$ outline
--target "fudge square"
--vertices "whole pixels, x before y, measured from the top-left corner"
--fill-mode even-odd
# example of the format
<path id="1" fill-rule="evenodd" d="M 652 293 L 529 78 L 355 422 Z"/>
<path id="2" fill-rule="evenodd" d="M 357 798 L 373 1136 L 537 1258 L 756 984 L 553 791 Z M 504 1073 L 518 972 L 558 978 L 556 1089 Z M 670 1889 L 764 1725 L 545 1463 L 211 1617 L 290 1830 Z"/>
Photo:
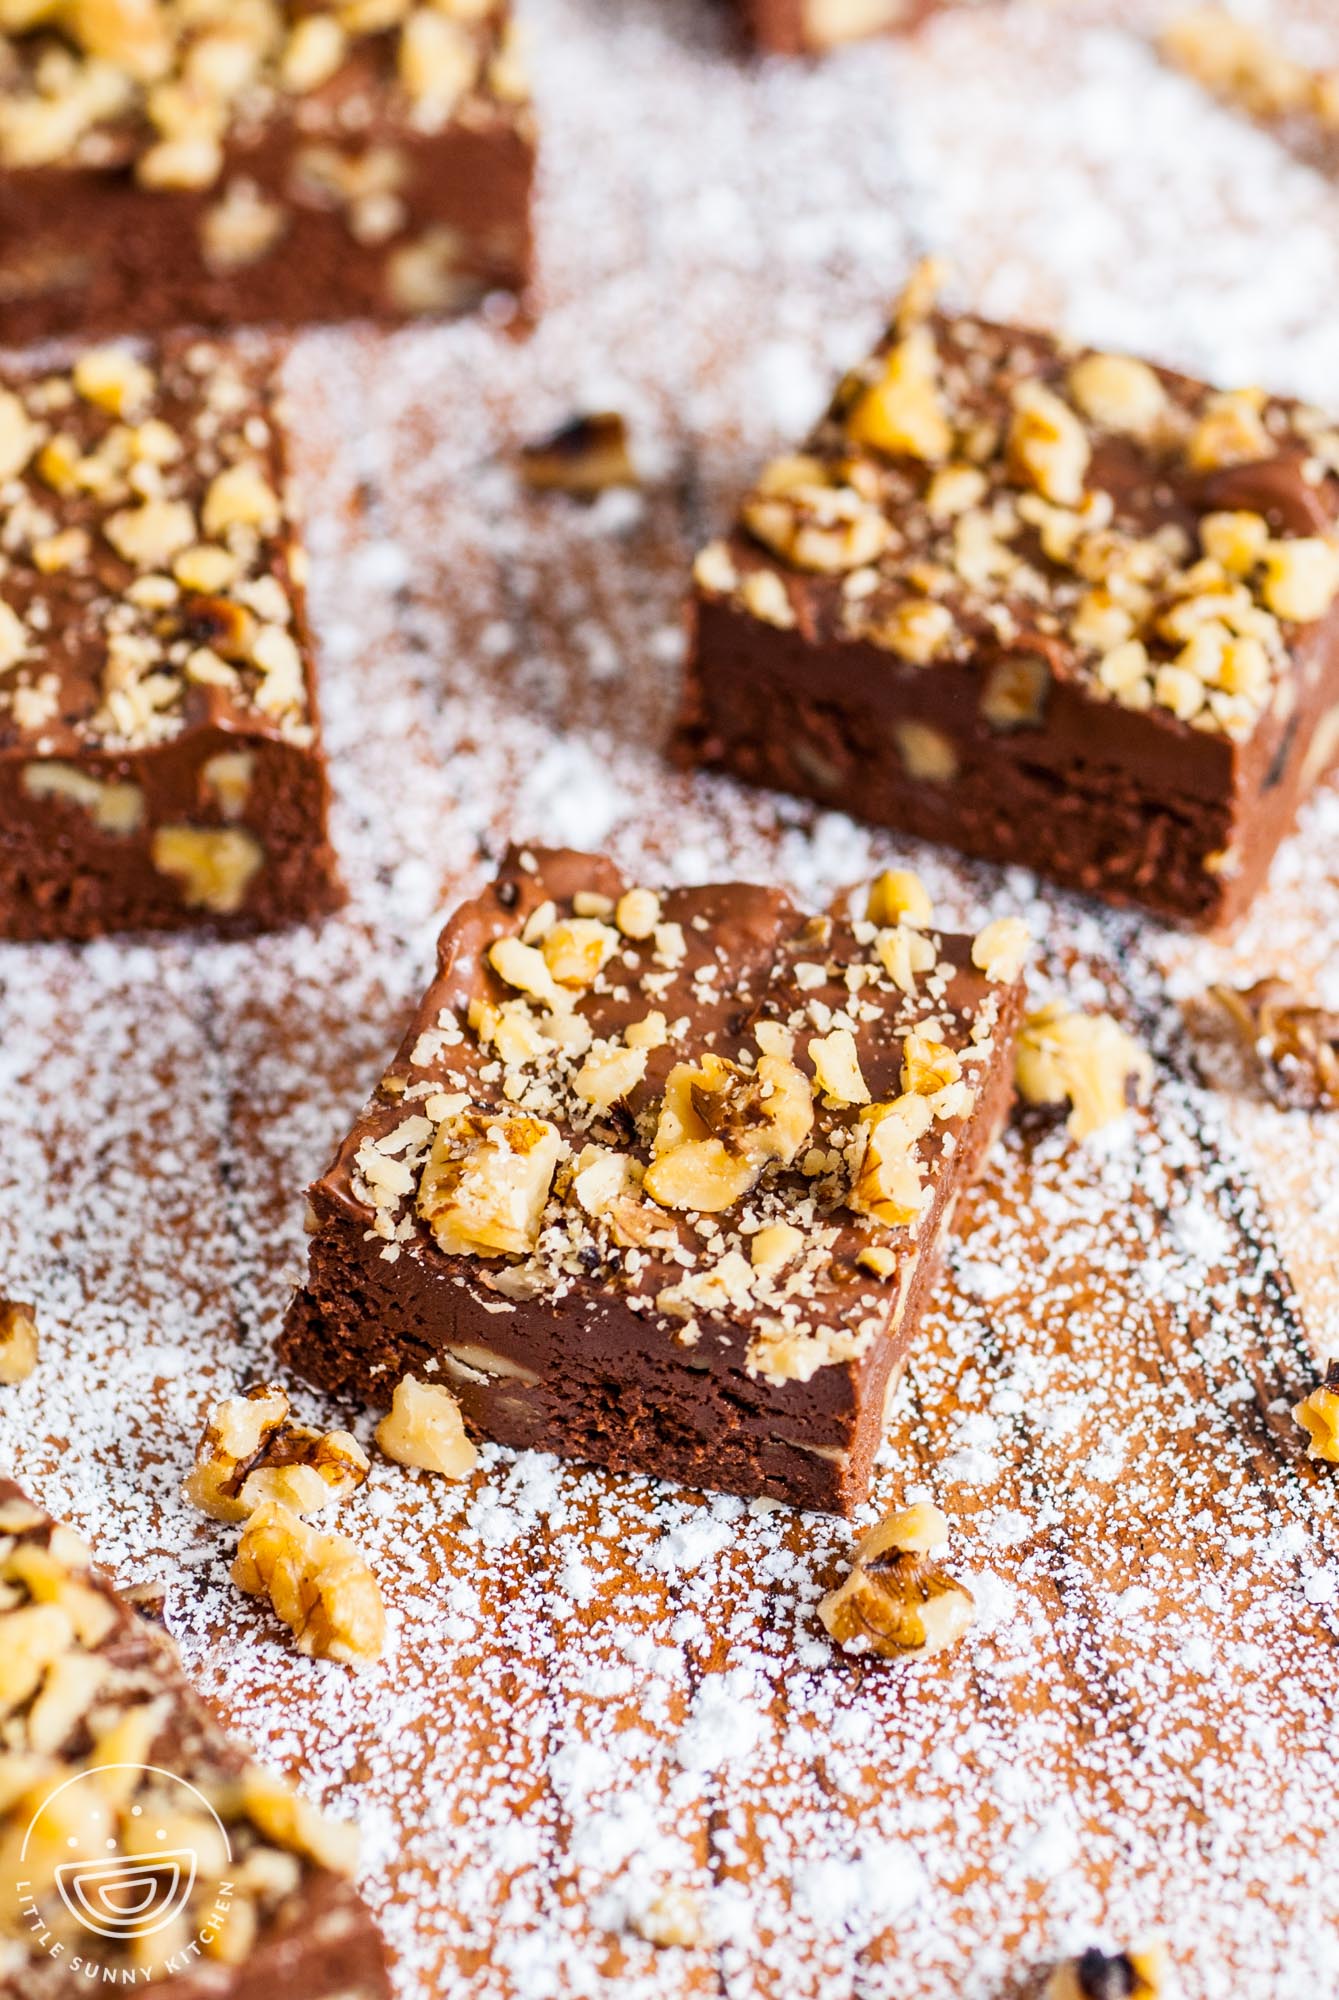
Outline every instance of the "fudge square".
<path id="1" fill-rule="evenodd" d="M 906 1350 L 954 1207 L 1007 1113 L 1027 930 L 1016 918 L 999 920 L 973 939 L 942 934 L 917 876 L 881 876 L 860 919 L 804 915 L 777 889 L 734 884 L 656 892 L 625 882 L 606 859 L 555 850 L 509 854 L 494 885 L 452 917 L 440 939 L 437 975 L 367 1109 L 310 1195 L 311 1265 L 284 1332 L 285 1360 L 328 1389 L 386 1403 L 401 1375 L 436 1376 L 456 1392 L 470 1427 L 498 1440 L 715 1488 L 847 1512 L 865 1495 L 888 1391 Z"/>
<path id="2" fill-rule="evenodd" d="M 319 739 L 303 584 L 304 553 L 286 496 L 284 443 L 271 368 L 260 352 L 245 358 L 198 339 L 144 354 L 127 347 L 88 348 L 65 364 L 0 363 L 0 938 L 88 938 L 116 928 L 166 928 L 204 920 L 233 931 L 313 917 L 333 907 L 341 893 L 326 826 L 328 784 Z"/>
<path id="3" fill-rule="evenodd" d="M 1072 886 L 1204 927 L 1235 919 L 1257 890 L 1302 798 L 1339 753 L 1339 425 L 1312 408 L 1252 391 L 1226 393 L 1131 358 L 1076 349 L 1049 335 L 934 311 L 934 272 L 917 274 L 880 348 L 841 384 L 827 413 L 800 451 L 765 468 L 729 536 L 699 554 L 686 699 L 677 745 L 684 756 L 1000 862 L 1023 863 Z"/>
<path id="4" fill-rule="evenodd" d="M 358 316 L 391 319 L 461 310 L 495 288 L 521 289 L 530 267 L 529 202 L 534 160 L 533 115 L 506 0 L 331 0 L 7 0 L 0 17 L 0 338 L 16 346 L 48 337 L 262 321 L 284 324 Z"/>
<path id="5" fill-rule="evenodd" d="M 379 1933 L 349 1880 L 358 1851 L 355 1829 L 328 1821 L 230 1738 L 183 1676 L 173 1642 L 100 1575 L 79 1537 L 34 1505 L 10 1479 L 0 1477 L 0 1693 L 6 1717 L 0 1757 L 0 1995 L 6 2000 L 59 2000 L 78 1991 L 153 1987 L 181 2000 L 263 2000 L 285 1993 L 311 2000 L 390 2000 L 391 1990 Z"/>

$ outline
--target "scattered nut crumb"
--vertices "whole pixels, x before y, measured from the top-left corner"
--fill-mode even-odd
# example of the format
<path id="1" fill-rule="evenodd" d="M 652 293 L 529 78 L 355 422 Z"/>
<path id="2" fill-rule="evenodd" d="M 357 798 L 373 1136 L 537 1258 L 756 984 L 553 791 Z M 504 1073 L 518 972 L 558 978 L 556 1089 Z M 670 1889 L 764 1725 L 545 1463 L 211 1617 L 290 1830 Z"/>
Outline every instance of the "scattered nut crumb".
<path id="1" fill-rule="evenodd" d="M 1045 2000 L 1173 2000 L 1174 1990 L 1172 1970 L 1163 1946 L 1155 1944 L 1133 1952 L 1107 1953 L 1093 1946 L 1055 1966 L 1045 1989 Z"/>
<path id="2" fill-rule="evenodd" d="M 1311 1458 L 1339 1464 L 1339 1357 L 1329 1361 L 1323 1381 L 1304 1399 L 1294 1406 L 1292 1413 L 1296 1421 L 1308 1434 L 1307 1456 Z"/>
<path id="3" fill-rule="evenodd" d="M 378 1424 L 375 1435 L 381 1451 L 398 1463 L 437 1472 L 455 1480 L 468 1477 L 478 1462 L 478 1449 L 466 1433 L 458 1401 L 446 1387 L 423 1382 L 407 1374 L 396 1384 L 390 1413 Z"/>
<path id="4" fill-rule="evenodd" d="M 579 415 L 545 439 L 522 446 L 518 458 L 524 482 L 539 490 L 557 490 L 580 496 L 593 496 L 613 486 L 638 484 L 637 475 L 630 456 L 624 418 L 615 412 Z"/>
<path id="5" fill-rule="evenodd" d="M 30 1304 L 7 1299 L 0 1299 L 0 1385 L 15 1385 L 27 1379 L 34 1371 L 38 1362 L 39 1342 L 35 1310 Z"/>
<path id="6" fill-rule="evenodd" d="M 698 1897 L 683 1886 L 670 1884 L 658 1891 L 641 1911 L 630 1919 L 630 1928 L 645 1941 L 656 1946 L 694 1946 L 707 1942 L 701 1907 Z"/>
<path id="7" fill-rule="evenodd" d="M 1256 1054 L 1264 1083 L 1276 1100 L 1289 1107 L 1313 1110 L 1339 1107 L 1339 1013 L 1307 1002 L 1281 979 L 1265 978 L 1242 990 L 1219 985 L 1211 989 L 1212 997 L 1224 1009 L 1241 1038 Z"/>
<path id="8" fill-rule="evenodd" d="M 1028 1104 L 1057 1106 L 1069 1102 L 1068 1130 L 1081 1140 L 1117 1119 L 1146 1094 L 1153 1077 L 1150 1057 L 1110 1014 L 1086 1015 L 1055 1001 L 1028 1016 L 1021 1028 L 1015 1055 L 1015 1077 L 1019 1093 Z"/>
<path id="9" fill-rule="evenodd" d="M 188 1502 L 217 1520 L 229 1522 L 243 1521 L 265 1502 L 279 1502 L 304 1516 L 351 1494 L 365 1481 L 369 1467 L 368 1457 L 351 1433 L 342 1430 L 326 1433 L 290 1420 L 289 1397 L 279 1385 L 256 1385 L 241 1396 L 225 1399 L 212 1410 L 197 1451 L 195 1466 L 182 1491 Z"/>
<path id="10" fill-rule="evenodd" d="M 916 1659 L 955 1645 L 969 1627 L 974 1615 L 974 1600 L 967 1588 L 929 1560 L 929 1551 L 946 1541 L 950 1526 L 940 1508 L 922 1503 L 889 1516 L 861 1540 L 847 1581 L 823 1599 L 818 1608 L 821 1621 L 843 1650 L 854 1655 L 873 1652 L 887 1658 Z"/>
<path id="11" fill-rule="evenodd" d="M 369 1664 L 381 1657 L 386 1639 L 384 1605 L 376 1578 L 357 1548 L 343 1536 L 319 1532 L 286 1506 L 269 1500 L 247 1521 L 232 1569 L 233 1581 L 247 1594 L 267 1597 L 278 1616 L 293 1630 L 300 1652 L 353 1665 Z"/>

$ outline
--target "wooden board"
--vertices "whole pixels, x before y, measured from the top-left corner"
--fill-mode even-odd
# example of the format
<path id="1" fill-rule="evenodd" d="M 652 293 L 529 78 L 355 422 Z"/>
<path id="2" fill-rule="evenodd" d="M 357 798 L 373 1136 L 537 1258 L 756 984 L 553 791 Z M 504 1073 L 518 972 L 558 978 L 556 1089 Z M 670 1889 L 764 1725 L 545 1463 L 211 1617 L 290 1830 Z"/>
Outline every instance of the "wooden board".
<path id="1" fill-rule="evenodd" d="M 1055 1951 L 1157 1931 L 1171 1938 L 1188 1995 L 1288 2000 L 1334 1983 L 1332 1729 L 1339 1548 L 1330 1471 L 1307 1464 L 1287 1412 L 1338 1330 L 1329 1275 L 1339 1244 L 1339 1144 L 1334 1123 L 1271 1111 L 1218 1051 L 1189 1041 L 1174 1002 L 1222 974 L 1281 968 L 1330 985 L 1339 919 L 1339 790 L 1317 800 L 1250 926 L 1230 948 L 1194 942 L 774 798 L 668 774 L 657 753 L 674 704 L 685 562 L 761 455 L 807 423 L 832 372 L 861 352 L 911 255 L 931 241 L 955 258 L 960 296 L 989 309 L 1061 314 L 1076 330 L 1221 375 L 1338 398 L 1339 192 L 1157 67 L 1122 8 L 1023 6 L 943 21 L 911 47 L 859 49 L 830 65 L 747 69 L 707 0 L 532 0 L 546 142 L 544 319 L 524 342 L 477 323 L 386 337 L 339 331 L 303 338 L 289 360 L 350 911 L 320 932 L 233 946 L 188 941 L 0 951 L 0 1274 L 43 1308 L 44 1364 L 28 1386 L 0 1393 L 0 1459 L 93 1539 L 122 1582 L 161 1577 L 189 1666 L 229 1719 L 364 1831 L 368 1888 L 396 1953 L 402 1998 L 723 1994 L 735 2000 L 973 2000 L 1030 1992 Z M 263 1371 L 303 1253 L 300 1197 L 385 1057 L 430 965 L 436 922 L 511 834 L 608 846 L 645 877 L 781 876 L 812 902 L 900 855 L 963 924 L 1022 907 L 1044 943 L 1037 988 L 1120 1008 L 1158 1056 L 1150 1111 L 1086 1150 L 1045 1122 L 1015 1127 L 976 1194 L 890 1420 L 877 1503 L 933 1493 L 956 1521 L 952 1557 L 982 1606 L 971 1641 L 915 1674 L 833 1658 L 812 1611 L 849 1547 L 840 1525 L 493 1450 L 463 1490 L 383 1464 L 342 1520 L 378 1568 L 393 1615 L 394 1651 L 368 1678 L 302 1659 L 227 1579 L 230 1540 L 175 1497 L 209 1403 Z M 648 483 L 589 508 L 518 494 L 506 453 L 580 406 L 625 411 Z M 635 1928 L 667 1882 L 696 1895 L 705 1943 L 654 1950 Z"/>

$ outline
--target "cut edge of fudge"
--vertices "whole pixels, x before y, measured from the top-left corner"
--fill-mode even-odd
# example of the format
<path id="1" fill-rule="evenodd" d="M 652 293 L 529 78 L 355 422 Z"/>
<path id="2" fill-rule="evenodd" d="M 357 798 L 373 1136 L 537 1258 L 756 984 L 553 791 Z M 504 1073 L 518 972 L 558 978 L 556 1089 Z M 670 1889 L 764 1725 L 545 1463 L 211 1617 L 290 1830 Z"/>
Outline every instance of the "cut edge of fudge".
<path id="1" fill-rule="evenodd" d="M 228 350 L 209 340 L 178 335 L 156 346 L 119 343 L 0 358 L 0 937 L 21 940 L 94 937 L 110 930 L 174 928 L 204 922 L 223 931 L 245 931 L 318 918 L 344 896 L 327 829 L 329 786 L 322 748 L 305 585 L 306 557 L 290 488 L 275 355 L 263 341 Z"/>
<path id="2" fill-rule="evenodd" d="M 845 378 L 811 438 L 764 469 L 729 535 L 706 546 L 695 561 L 694 632 L 675 753 L 1000 862 L 1022 863 L 1071 886 L 1206 927 L 1234 920 L 1257 891 L 1302 799 L 1339 753 L 1339 425 L 1321 410 L 1254 390 L 1225 392 L 1139 360 L 1071 345 L 1050 334 L 937 311 L 933 267 L 915 276 L 882 343 Z"/>
<path id="3" fill-rule="evenodd" d="M 293 9 L 282 0 L 260 0 L 243 11 L 220 0 L 188 10 L 148 6 L 33 9 L 23 26 L 0 34 L 0 239 L 6 242 L 0 309 L 8 341 L 19 346 L 55 336 L 364 317 L 395 320 L 469 310 L 491 291 L 525 291 L 532 262 L 530 204 L 536 145 L 525 65 L 508 0 L 418 6 L 391 0 L 375 8 Z"/>
<path id="4" fill-rule="evenodd" d="M 375 1095 L 309 1196 L 310 1272 L 289 1313 L 281 1351 L 290 1366 L 333 1392 L 386 1404 L 402 1374 L 445 1380 L 477 1434 L 631 1471 L 848 1513 L 865 1494 L 889 1388 L 905 1355 L 952 1211 L 1008 1111 L 1026 929 L 1011 919 L 971 940 L 939 933 L 917 878 L 890 877 L 873 917 L 806 916 L 780 891 L 741 883 L 654 892 L 627 882 L 607 860 L 565 850 L 511 851 L 493 885 L 458 909 L 441 935 L 436 975 Z"/>
<path id="5" fill-rule="evenodd" d="M 148 1977 L 184 2000 L 260 2000 L 282 1990 L 313 2000 L 391 2000 L 381 1935 L 351 1881 L 357 1842 L 352 1827 L 328 1820 L 228 1735 L 184 1677 L 173 1641 L 133 1607 L 94 1566 L 86 1545 L 0 1474 L 0 1694 L 6 1719 L 0 1762 L 0 1993 L 18 2000 L 53 2000 L 90 1984 L 140 1985 Z"/>

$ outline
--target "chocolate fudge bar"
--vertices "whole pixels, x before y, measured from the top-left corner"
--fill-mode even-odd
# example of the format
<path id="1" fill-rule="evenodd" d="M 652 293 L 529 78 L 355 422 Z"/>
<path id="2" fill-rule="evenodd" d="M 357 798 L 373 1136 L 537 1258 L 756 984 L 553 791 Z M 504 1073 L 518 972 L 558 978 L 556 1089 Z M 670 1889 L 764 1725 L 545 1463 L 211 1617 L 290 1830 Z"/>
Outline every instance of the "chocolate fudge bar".
<path id="1" fill-rule="evenodd" d="M 290 324 L 363 315 L 386 320 L 461 310 L 495 289 L 522 289 L 531 264 L 529 205 L 535 147 L 526 81 L 506 0 L 331 0 L 190 0 L 23 0 L 0 11 L 0 336 L 14 346 L 54 336 L 258 322 Z"/>
<path id="2" fill-rule="evenodd" d="M 1000 862 L 1023 863 L 1074 887 L 1205 927 L 1234 919 L 1254 896 L 1301 800 L 1339 752 L 1339 425 L 1314 408 L 1254 391 L 1226 393 L 1138 360 L 1077 348 L 1049 335 L 935 311 L 931 279 L 916 279 L 879 349 L 843 381 L 827 413 L 800 451 L 765 468 L 730 534 L 698 555 L 691 658 L 678 748 L 687 757 Z"/>
<path id="3" fill-rule="evenodd" d="M 13 939 L 86 938 L 122 927 L 166 928 L 205 920 L 229 931 L 318 916 L 339 901 L 340 887 L 326 829 L 328 785 L 319 739 L 304 591 L 305 558 L 286 495 L 284 442 L 271 370 L 263 356 L 228 353 L 201 339 L 143 352 L 123 346 L 84 349 L 72 363 L 0 362 L 0 936 Z"/>
<path id="4" fill-rule="evenodd" d="M 391 1990 L 379 1933 L 350 1881 L 357 1845 L 354 1828 L 328 1821 L 230 1738 L 184 1678 L 172 1640 L 132 1608 L 93 1567 L 81 1539 L 30 1502 L 11 1480 L 0 1478 L 0 1894 L 0 1995 L 6 2000 L 61 2000 L 72 1994 L 152 1985 L 179 2000 L 389 2000 Z"/>
<path id="5" fill-rule="evenodd" d="M 805 917 L 780 890 L 736 884 L 654 891 L 627 884 L 607 860 L 567 851 L 511 852 L 493 886 L 460 909 L 441 934 L 437 974 L 373 1098 L 310 1195 L 311 1265 L 284 1332 L 284 1358 L 323 1387 L 384 1404 L 405 1372 L 450 1386 L 473 1429 L 498 1440 L 715 1488 L 848 1512 L 866 1492 L 887 1392 L 908 1346 L 951 1214 L 1007 1111 L 1026 928 L 1007 918 L 972 939 L 942 934 L 916 876 L 881 877 L 866 918 Z"/>

